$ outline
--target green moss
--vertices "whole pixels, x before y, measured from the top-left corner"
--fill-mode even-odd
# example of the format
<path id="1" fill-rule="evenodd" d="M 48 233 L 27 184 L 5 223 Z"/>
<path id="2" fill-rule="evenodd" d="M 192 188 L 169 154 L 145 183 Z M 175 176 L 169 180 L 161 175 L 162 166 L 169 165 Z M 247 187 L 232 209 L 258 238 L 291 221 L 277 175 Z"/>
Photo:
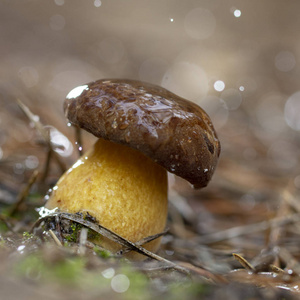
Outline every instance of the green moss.
<path id="1" fill-rule="evenodd" d="M 157 277 L 157 281 L 151 280 L 144 274 L 136 270 L 128 263 L 115 264 L 115 265 L 108 264 L 95 268 L 91 268 L 90 262 L 86 257 L 78 256 L 68 256 L 59 258 L 54 262 L 52 256 L 41 251 L 42 252 L 33 253 L 27 256 L 21 256 L 17 263 L 13 266 L 13 272 L 20 277 L 24 277 L 37 283 L 56 283 L 62 286 L 99 295 L 113 295 L 114 299 L 137 300 L 141 299 L 148 300 L 158 297 L 168 300 L 177 300 L 186 299 L 188 294 L 188 299 L 199 299 L 209 293 L 208 285 L 197 282 L 194 283 L 187 278 L 185 279 L 180 275 L 174 271 L 174 274 L 165 274 L 168 276 Z M 113 278 L 121 274 L 127 276 L 129 283 L 128 289 L 121 293 L 114 290 L 113 285 Z M 104 271 L 108 269 L 112 269 L 113 273 L 111 277 L 104 276 Z M 68 252 L 62 251 L 65 256 Z"/>
<path id="2" fill-rule="evenodd" d="M 94 231 L 90 229 L 88 229 L 88 239 L 91 240 L 98 240 L 98 242 L 101 238 L 101 235 Z"/>
<path id="3" fill-rule="evenodd" d="M 65 238 L 67 242 L 72 243 L 76 243 L 78 242 L 78 238 L 83 227 L 84 228 L 86 227 L 82 225 L 82 224 L 74 222 L 70 222 L 70 226 L 69 231 L 68 233 L 63 233 L 63 237 Z M 88 229 L 88 240 L 92 241 L 101 239 L 101 236 L 96 232 L 90 229 Z"/>
<path id="4" fill-rule="evenodd" d="M 127 267 L 122 269 L 122 273 L 127 276 L 130 282 L 130 284 L 129 288 L 124 294 L 124 299 L 133 300 L 137 300 L 142 299 L 144 300 L 153 299 L 153 294 L 152 294 L 150 289 L 149 280 L 145 275 L 130 268 Z"/>
<path id="5" fill-rule="evenodd" d="M 34 237 L 35 236 L 31 233 L 25 231 L 24 233 L 23 231 L 23 239 L 30 239 Z"/>
<path id="6" fill-rule="evenodd" d="M 72 243 L 76 243 L 79 235 L 79 233 L 83 226 L 80 224 L 73 222 L 72 222 L 70 226 L 70 228 L 69 233 L 67 233 L 63 234 L 63 236 L 66 240 L 67 242 Z"/>
<path id="7" fill-rule="evenodd" d="M 67 283 L 72 283 L 76 282 L 81 279 L 81 278 L 83 274 L 83 268 L 85 265 L 85 260 L 81 258 L 77 257 L 72 259 L 67 259 L 61 263 L 57 264 L 54 269 L 54 273 L 55 277 Z"/>
<path id="8" fill-rule="evenodd" d="M 19 276 L 26 277 L 30 279 L 49 280 L 57 281 L 66 284 L 75 284 L 83 277 L 83 273 L 85 262 L 83 258 L 79 257 L 75 257 L 71 259 L 66 259 L 57 263 L 48 263 L 44 260 L 42 256 L 38 254 L 29 255 L 20 261 L 14 267 L 14 272 Z"/>
<path id="9" fill-rule="evenodd" d="M 168 289 L 168 293 L 169 297 L 168 298 L 174 300 L 179 299 L 177 300 L 185 299 L 188 294 L 190 298 L 196 297 L 194 298 L 196 299 L 202 296 L 206 295 L 208 291 L 207 286 L 206 284 L 202 283 L 196 283 L 189 281 L 185 281 L 187 282 L 175 282 L 170 285 Z"/>
<path id="10" fill-rule="evenodd" d="M 100 247 L 95 246 L 93 249 L 94 252 L 100 257 L 106 259 L 112 257 L 112 253 L 110 251 L 103 249 L 98 248 Z"/>

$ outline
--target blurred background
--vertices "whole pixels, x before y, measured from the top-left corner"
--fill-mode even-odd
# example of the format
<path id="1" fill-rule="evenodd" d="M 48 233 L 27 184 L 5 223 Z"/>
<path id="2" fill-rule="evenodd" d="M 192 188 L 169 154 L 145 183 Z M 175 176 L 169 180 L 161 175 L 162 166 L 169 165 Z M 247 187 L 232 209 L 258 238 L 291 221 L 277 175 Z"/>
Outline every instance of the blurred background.
<path id="1" fill-rule="evenodd" d="M 28 0 L 0 0 L 0 137 L 1 199 L 5 202 L 14 201 L 14 195 L 34 169 L 43 169 L 47 156 L 41 145 L 41 138 L 18 106 L 15 99 L 20 99 L 39 119 L 50 130 L 52 142 L 63 146 L 56 150 L 69 167 L 78 155 L 73 130 L 68 127 L 62 109 L 63 99 L 72 88 L 100 78 L 123 78 L 136 79 L 158 84 L 181 96 L 196 102 L 208 112 L 212 119 L 222 144 L 222 152 L 218 169 L 209 187 L 200 191 L 194 191 L 188 184 L 170 175 L 170 198 L 174 198 L 175 205 L 182 197 L 188 199 L 196 214 L 198 232 L 206 234 L 238 224 L 253 222 L 276 215 L 283 193 L 287 189 L 294 195 L 298 195 L 300 187 L 299 150 L 300 110 L 300 76 L 299 1 L 257 0 L 248 1 L 196 0 L 177 1 L 115 0 L 50 0 L 46 1 Z M 84 138 L 84 148 L 94 140 L 88 133 Z M 58 175 L 52 167 L 53 179 L 47 183 L 54 183 Z M 212 218 L 208 211 L 216 217 Z"/>
<path id="2" fill-rule="evenodd" d="M 251 261 L 265 253 L 271 253 L 272 260 L 262 260 L 265 267 L 271 264 L 300 273 L 299 255 L 300 217 L 300 165 L 299 160 L 300 132 L 300 30 L 300 1 L 258 0 L 247 1 L 225 0 L 84 0 L 0 0 L 0 216 L 3 220 L 2 209 L 15 205 L 22 187 L 26 186 L 35 169 L 39 169 L 39 176 L 31 191 L 30 197 L 17 209 L 24 214 L 22 220 L 10 220 L 14 225 L 14 232 L 21 232 L 33 219 L 28 217 L 30 211 L 43 205 L 43 196 L 55 183 L 65 167 L 69 167 L 78 157 L 78 146 L 74 129 L 68 126 L 62 108 L 64 98 L 72 88 L 102 78 L 124 78 L 141 80 L 160 85 L 181 96 L 197 103 L 211 116 L 221 142 L 222 150 L 218 167 L 209 186 L 201 190 L 194 190 L 183 180 L 170 175 L 169 234 L 163 238 L 160 254 L 170 260 L 188 263 L 201 274 L 201 267 L 215 274 L 231 274 L 226 280 L 242 281 L 241 275 L 229 271 L 242 266 L 232 258 L 232 252 L 239 253 Z M 49 147 L 37 125 L 48 132 L 57 156 L 49 161 Z M 1 283 L 8 296 L 17 291 L 8 284 L 4 271 Z M 83 132 L 83 148 L 87 149 L 95 138 Z M 29 119 L 21 109 L 17 99 L 26 105 L 33 115 Z M 218 283 L 216 277 L 205 274 L 206 278 Z M 299 293 L 299 283 L 290 289 Z M 244 282 L 250 280 L 246 271 Z M 261 286 L 260 276 L 255 283 Z M 217 299 L 224 293 L 222 288 Z M 5 270 L 12 270 L 9 264 Z"/>

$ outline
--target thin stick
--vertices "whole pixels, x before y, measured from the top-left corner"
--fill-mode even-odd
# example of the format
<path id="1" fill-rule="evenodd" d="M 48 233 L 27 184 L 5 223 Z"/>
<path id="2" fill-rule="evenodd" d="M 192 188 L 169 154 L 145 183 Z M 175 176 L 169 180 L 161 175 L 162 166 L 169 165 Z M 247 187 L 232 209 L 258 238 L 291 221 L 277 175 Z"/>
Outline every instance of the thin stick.
<path id="1" fill-rule="evenodd" d="M 58 164 L 62 172 L 66 171 L 66 167 L 57 154 L 54 150 L 51 141 L 49 134 L 49 132 L 45 129 L 43 125 L 39 120 L 38 116 L 33 114 L 27 106 L 19 99 L 17 99 L 17 102 L 19 106 L 24 113 L 28 118 L 33 123 L 35 127 L 41 135 L 52 153 L 54 158 Z"/>
<path id="2" fill-rule="evenodd" d="M 19 209 L 19 208 L 26 198 L 27 197 L 32 186 L 35 182 L 37 178 L 38 174 L 38 172 L 36 169 L 31 176 L 26 186 L 22 189 L 17 198 L 17 202 L 13 205 L 8 213 L 9 216 L 13 216 Z"/>
<path id="3" fill-rule="evenodd" d="M 49 232 L 51 236 L 55 242 L 58 246 L 62 246 L 62 244 L 53 231 L 50 229 Z"/>
<path id="4" fill-rule="evenodd" d="M 167 229 L 162 232 L 154 235 L 149 236 L 140 240 L 134 243 L 137 245 L 142 246 L 148 243 L 158 238 L 159 238 L 164 235 L 170 230 L 168 229 Z M 131 251 L 133 249 L 129 248 L 124 248 L 117 252 L 117 255 L 123 255 Z"/>
<path id="5" fill-rule="evenodd" d="M 46 162 L 44 168 L 43 174 L 41 180 L 42 184 L 44 182 L 49 172 L 50 167 L 50 163 L 53 151 L 52 153 L 51 149 L 48 149 L 47 157 Z"/>
<path id="6" fill-rule="evenodd" d="M 272 226 L 280 226 L 300 221 L 300 213 L 296 213 L 287 216 L 274 218 L 270 220 L 260 222 L 243 226 L 234 227 L 229 229 L 202 236 L 200 238 L 202 244 L 208 244 L 218 242 L 248 234 L 269 229 Z"/>
<path id="7" fill-rule="evenodd" d="M 81 216 L 68 213 L 55 212 L 51 214 L 36 221 L 32 228 L 34 228 L 40 224 L 44 219 L 56 217 L 58 214 L 62 218 L 79 223 L 98 233 L 107 238 L 127 248 L 130 248 L 135 251 L 141 254 L 149 257 L 158 261 L 165 263 L 174 269 L 187 275 L 191 274 L 188 270 L 160 256 L 156 254 L 151 252 L 144 248 L 124 238 L 110 230 L 102 226 L 83 219 Z"/>

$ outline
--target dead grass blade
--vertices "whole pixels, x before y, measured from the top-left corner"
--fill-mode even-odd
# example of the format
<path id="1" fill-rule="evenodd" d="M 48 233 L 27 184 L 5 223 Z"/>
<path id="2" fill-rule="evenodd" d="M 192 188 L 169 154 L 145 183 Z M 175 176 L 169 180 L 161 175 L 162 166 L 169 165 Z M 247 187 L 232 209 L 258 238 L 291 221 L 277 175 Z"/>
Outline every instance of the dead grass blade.
<path id="1" fill-rule="evenodd" d="M 232 254 L 235 259 L 246 269 L 251 271 L 255 271 L 254 267 L 243 257 L 241 255 L 234 253 Z"/>

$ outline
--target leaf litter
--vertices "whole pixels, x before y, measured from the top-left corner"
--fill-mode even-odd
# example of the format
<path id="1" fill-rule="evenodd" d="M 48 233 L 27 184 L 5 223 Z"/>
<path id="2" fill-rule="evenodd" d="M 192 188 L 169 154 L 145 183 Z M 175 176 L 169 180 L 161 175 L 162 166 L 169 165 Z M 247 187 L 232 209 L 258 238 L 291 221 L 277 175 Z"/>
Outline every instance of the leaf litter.
<path id="1" fill-rule="evenodd" d="M 254 299 L 297 299 L 300 291 L 299 236 L 300 222 L 299 192 L 291 182 L 289 177 L 278 173 L 272 174 L 272 166 L 268 166 L 262 172 L 259 166 L 251 167 L 239 164 L 234 147 L 226 152 L 219 165 L 217 174 L 208 188 L 200 191 L 193 190 L 182 180 L 172 177 L 176 185 L 171 183 L 168 229 L 157 236 L 147 238 L 134 244 L 94 222 L 93 218 L 82 214 L 70 214 L 57 211 L 40 218 L 37 211 L 44 203 L 44 196 L 66 168 L 70 161 L 65 161 L 56 152 L 44 125 L 22 102 L 18 101 L 19 106 L 42 137 L 43 143 L 27 145 L 42 162 L 38 170 L 26 170 L 23 177 L 14 183 L 14 177 L 7 176 L 7 171 L 13 168 L 19 159 L 12 150 L 10 157 L 1 160 L 0 179 L 1 179 L 0 194 L 0 253 L 3 263 L 0 268 L 1 284 L 5 295 L 13 285 L 17 285 L 26 295 L 30 295 L 33 299 L 45 294 L 47 299 L 68 297 L 92 299 L 110 297 L 120 300 L 124 296 L 131 299 L 142 297 L 147 300 L 159 296 L 172 299 L 195 299 L 201 297 L 205 299 L 249 298 Z M 123 249 L 117 253 L 110 253 L 89 241 L 88 237 L 91 232 L 105 236 L 122 245 Z M 143 248 L 144 244 L 162 235 L 162 244 L 158 254 L 152 253 Z M 145 261 L 131 262 L 123 255 L 131 251 L 136 251 L 148 257 Z M 64 226 L 75 229 L 70 233 L 64 231 Z M 31 293 L 28 287 L 33 284 L 37 287 Z M 22 120 L 26 126 L 26 118 Z M 258 149 L 263 146 L 256 144 Z M 232 143 L 238 145 L 238 140 Z"/>

